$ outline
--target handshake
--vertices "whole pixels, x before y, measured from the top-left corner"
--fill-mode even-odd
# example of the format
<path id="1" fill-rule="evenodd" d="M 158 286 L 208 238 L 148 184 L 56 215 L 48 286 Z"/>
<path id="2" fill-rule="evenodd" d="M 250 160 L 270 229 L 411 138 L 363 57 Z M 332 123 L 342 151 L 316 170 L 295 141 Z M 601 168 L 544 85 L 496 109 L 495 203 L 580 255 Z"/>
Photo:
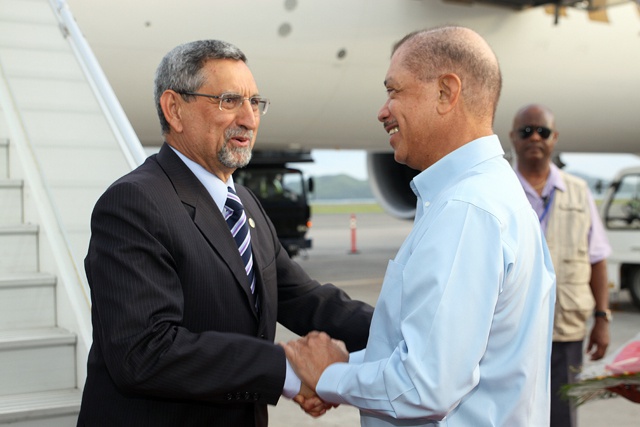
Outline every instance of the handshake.
<path id="1" fill-rule="evenodd" d="M 348 362 L 349 355 L 344 342 L 332 338 L 324 332 L 313 331 L 304 337 L 284 343 L 279 344 L 284 347 L 286 356 L 293 369 L 302 382 L 299 394 L 293 400 L 306 412 L 313 417 L 318 417 L 325 414 L 327 410 L 339 406 L 321 400 L 316 393 L 316 386 L 323 372 L 329 365 L 339 362 Z"/>

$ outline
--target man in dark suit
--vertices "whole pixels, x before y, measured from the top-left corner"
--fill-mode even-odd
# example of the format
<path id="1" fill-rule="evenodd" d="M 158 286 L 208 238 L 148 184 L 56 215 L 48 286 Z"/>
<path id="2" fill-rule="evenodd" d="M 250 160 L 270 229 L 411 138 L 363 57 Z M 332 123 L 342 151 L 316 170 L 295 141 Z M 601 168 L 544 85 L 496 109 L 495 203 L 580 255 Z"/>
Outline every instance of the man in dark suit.
<path id="1" fill-rule="evenodd" d="M 373 308 L 352 300 L 338 288 L 313 281 L 282 249 L 274 228 L 255 196 L 249 190 L 233 182 L 232 173 L 249 162 L 261 118 L 270 102 L 260 95 L 243 53 L 233 45 L 218 41 L 198 41 L 179 46 L 167 54 L 156 71 L 155 96 L 165 142 L 158 154 L 150 157 L 143 165 L 112 184 L 96 204 L 91 221 L 92 235 L 85 263 L 92 299 L 93 342 L 88 361 L 87 375 L 78 426 L 267 426 L 267 404 L 276 404 L 281 394 L 292 398 L 302 389 L 286 360 L 283 348 L 273 343 L 277 321 L 300 336 L 317 329 L 345 342 L 351 352 L 365 347 Z M 234 235 L 241 227 L 233 225 L 232 210 L 225 205 L 234 189 L 245 211 L 237 222 L 250 226 L 247 238 L 237 244 Z"/>

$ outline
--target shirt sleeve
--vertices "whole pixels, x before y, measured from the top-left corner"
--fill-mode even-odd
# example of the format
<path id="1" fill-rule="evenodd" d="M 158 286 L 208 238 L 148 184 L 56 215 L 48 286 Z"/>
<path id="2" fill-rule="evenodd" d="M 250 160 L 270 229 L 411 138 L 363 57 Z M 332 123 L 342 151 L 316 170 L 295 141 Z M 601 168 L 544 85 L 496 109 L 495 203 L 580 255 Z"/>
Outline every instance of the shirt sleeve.
<path id="1" fill-rule="evenodd" d="M 589 253 L 590 263 L 594 264 L 601 261 L 606 258 L 611 254 L 611 249 L 604 226 L 601 220 L 597 207 L 590 191 L 587 191 L 587 196 L 590 210 L 591 220 L 591 227 L 589 233 Z"/>
<path id="2" fill-rule="evenodd" d="M 495 217 L 483 210 L 464 202 L 449 202 L 425 230 L 417 223 L 408 239 L 413 239 L 408 257 L 390 262 L 383 286 L 401 287 L 401 294 L 396 307 L 384 307 L 389 313 L 383 319 L 397 319 L 399 329 L 397 342 L 388 343 L 393 349 L 388 356 L 378 360 L 372 360 L 367 347 L 367 361 L 334 364 L 327 368 L 321 377 L 317 387 L 318 394 L 324 400 L 335 403 L 347 403 L 365 410 L 396 418 L 419 418 L 442 419 L 479 383 L 479 365 L 487 346 L 497 301 L 505 273 L 505 250 L 501 238 L 501 227 Z M 376 316 L 378 312 L 377 306 L 369 341 L 389 340 L 389 334 L 381 334 L 377 329 Z"/>
<path id="3" fill-rule="evenodd" d="M 349 354 L 349 363 L 359 364 L 364 362 L 365 353 L 364 349 L 357 352 L 353 352 Z"/>
<path id="4" fill-rule="evenodd" d="M 286 363 L 286 369 L 285 380 L 282 395 L 292 400 L 300 391 L 301 385 L 301 381 L 295 373 L 287 358 Z"/>

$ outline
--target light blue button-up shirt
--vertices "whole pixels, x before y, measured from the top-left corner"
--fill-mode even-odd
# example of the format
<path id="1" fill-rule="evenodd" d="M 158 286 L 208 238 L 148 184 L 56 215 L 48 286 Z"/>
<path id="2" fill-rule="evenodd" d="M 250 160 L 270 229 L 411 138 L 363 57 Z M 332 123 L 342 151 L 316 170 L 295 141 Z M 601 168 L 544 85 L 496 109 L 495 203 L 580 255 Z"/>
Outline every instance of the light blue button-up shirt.
<path id="1" fill-rule="evenodd" d="M 367 349 L 350 355 L 349 363 L 332 364 L 322 375 L 316 390 L 320 397 L 330 402 L 349 404 L 361 408 L 362 426 L 417 426 L 434 425 L 474 427 L 491 426 L 549 426 L 549 366 L 555 293 L 555 275 L 539 223 L 512 168 L 505 160 L 498 138 L 492 135 L 471 142 L 451 153 L 415 177 L 410 185 L 417 196 L 417 212 L 413 229 L 388 267 L 372 322 Z"/>

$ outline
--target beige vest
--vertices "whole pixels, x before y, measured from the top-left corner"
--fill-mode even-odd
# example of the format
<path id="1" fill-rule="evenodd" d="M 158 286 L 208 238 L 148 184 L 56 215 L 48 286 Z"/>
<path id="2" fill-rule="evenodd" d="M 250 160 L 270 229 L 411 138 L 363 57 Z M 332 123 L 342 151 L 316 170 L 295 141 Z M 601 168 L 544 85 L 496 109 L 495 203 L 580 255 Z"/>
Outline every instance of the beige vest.
<path id="1" fill-rule="evenodd" d="M 588 248 L 588 235 L 591 224 L 590 210 L 588 200 L 588 187 L 584 181 L 560 171 L 567 190 L 563 192 L 556 188 L 545 235 L 556 274 L 557 288 L 553 337 L 553 341 L 581 341 L 586 335 L 586 322 L 593 312 L 595 301 L 590 287 L 591 269 Z"/>

